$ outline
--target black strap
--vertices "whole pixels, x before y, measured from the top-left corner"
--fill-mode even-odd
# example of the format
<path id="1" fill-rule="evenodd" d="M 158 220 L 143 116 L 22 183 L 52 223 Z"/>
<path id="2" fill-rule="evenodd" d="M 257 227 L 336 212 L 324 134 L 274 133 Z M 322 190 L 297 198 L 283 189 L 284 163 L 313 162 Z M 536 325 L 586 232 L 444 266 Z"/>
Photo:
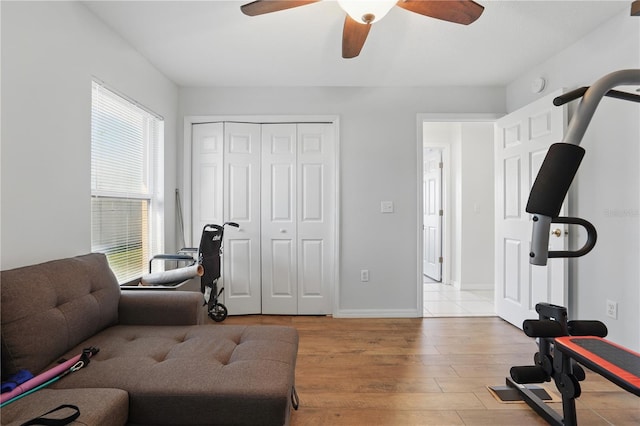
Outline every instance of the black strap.
<path id="1" fill-rule="evenodd" d="M 294 385 L 292 388 L 291 398 L 292 406 L 296 411 L 297 411 L 299 407 L 299 398 Z"/>
<path id="2" fill-rule="evenodd" d="M 63 404 L 58 407 L 51 410 L 47 412 L 36 418 L 30 420 L 20 425 L 21 426 L 43 425 L 46 426 L 62 426 L 70 424 L 80 416 L 80 411 L 78 407 L 74 405 Z M 48 418 L 44 416 L 67 408 L 75 411 L 74 413 L 64 418 Z"/>

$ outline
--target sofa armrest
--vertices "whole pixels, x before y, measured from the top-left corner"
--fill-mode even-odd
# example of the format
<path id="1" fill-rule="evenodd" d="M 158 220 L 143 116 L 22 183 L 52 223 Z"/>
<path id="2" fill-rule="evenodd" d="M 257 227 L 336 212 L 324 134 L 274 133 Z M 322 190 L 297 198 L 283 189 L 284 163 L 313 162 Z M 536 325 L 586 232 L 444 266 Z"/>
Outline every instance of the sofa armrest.
<path id="1" fill-rule="evenodd" d="M 203 299 L 200 293 L 187 291 L 123 290 L 120 297 L 118 312 L 119 323 L 125 325 L 195 325 L 203 322 Z"/>

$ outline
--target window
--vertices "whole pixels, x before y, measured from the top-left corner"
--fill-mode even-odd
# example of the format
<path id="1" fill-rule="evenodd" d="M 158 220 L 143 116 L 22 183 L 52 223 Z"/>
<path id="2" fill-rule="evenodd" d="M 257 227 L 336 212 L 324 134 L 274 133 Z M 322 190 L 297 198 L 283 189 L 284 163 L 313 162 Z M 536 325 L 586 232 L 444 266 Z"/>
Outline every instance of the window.
<path id="1" fill-rule="evenodd" d="M 108 89 L 94 80 L 92 88 L 91 135 L 91 251 L 105 253 L 120 284 L 137 279 L 147 271 L 149 258 L 154 254 L 161 253 L 163 248 L 163 188 L 162 177 L 164 126 L 162 118 Z"/>

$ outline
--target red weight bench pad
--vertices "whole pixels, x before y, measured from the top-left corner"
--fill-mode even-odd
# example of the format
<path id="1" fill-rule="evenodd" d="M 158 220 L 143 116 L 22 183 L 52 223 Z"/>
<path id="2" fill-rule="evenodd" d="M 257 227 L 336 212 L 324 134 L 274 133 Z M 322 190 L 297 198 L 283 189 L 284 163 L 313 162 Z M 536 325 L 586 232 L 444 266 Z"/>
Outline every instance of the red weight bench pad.
<path id="1" fill-rule="evenodd" d="M 589 336 L 565 336 L 555 338 L 555 348 L 569 356 L 581 364 L 635 395 L 640 397 L 640 354 L 599 337 Z"/>

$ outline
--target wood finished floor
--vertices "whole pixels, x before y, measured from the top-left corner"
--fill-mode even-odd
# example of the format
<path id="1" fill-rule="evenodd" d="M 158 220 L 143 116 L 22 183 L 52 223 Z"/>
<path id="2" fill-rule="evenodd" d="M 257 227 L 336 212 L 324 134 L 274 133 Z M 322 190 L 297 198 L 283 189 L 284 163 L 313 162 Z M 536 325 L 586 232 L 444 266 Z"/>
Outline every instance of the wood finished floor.
<path id="1" fill-rule="evenodd" d="M 504 404 L 497 402 L 487 389 L 487 385 L 504 385 L 504 380 L 512 365 L 529 365 L 536 350 L 535 342 L 516 328 L 496 317 L 467 318 L 369 319 L 335 319 L 330 317 L 254 316 L 228 317 L 223 324 L 282 324 L 297 328 L 300 338 L 296 375 L 296 386 L 300 399 L 300 410 L 292 413 L 291 426 L 324 425 L 515 425 L 522 426 L 547 424 L 524 403 Z M 640 425 L 640 398 L 625 392 L 596 374 L 587 371 L 587 380 L 581 383 L 583 392 L 577 403 L 579 425 Z M 555 390 L 555 386 L 549 384 L 548 390 Z M 551 404 L 558 410 L 561 404 Z"/>

